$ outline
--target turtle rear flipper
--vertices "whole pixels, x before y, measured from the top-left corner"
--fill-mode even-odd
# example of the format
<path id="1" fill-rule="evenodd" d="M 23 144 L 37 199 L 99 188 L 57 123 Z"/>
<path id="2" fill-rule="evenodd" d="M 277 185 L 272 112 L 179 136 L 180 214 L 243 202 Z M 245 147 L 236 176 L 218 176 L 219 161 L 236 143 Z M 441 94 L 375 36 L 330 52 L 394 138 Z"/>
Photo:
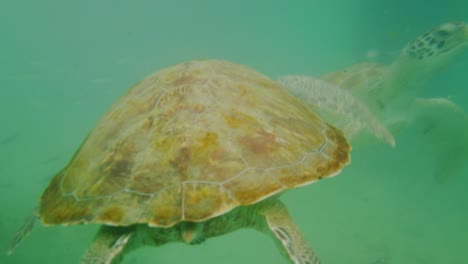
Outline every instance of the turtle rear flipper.
<path id="1" fill-rule="evenodd" d="M 445 182 L 451 178 L 459 174 L 464 167 L 468 158 L 468 139 L 465 132 L 468 131 L 468 114 L 447 98 L 430 98 L 428 99 L 417 99 L 412 107 L 413 118 L 415 119 L 416 123 L 420 125 L 421 131 L 423 137 L 433 149 L 433 155 L 435 155 L 435 166 L 433 174 L 437 182 Z"/>
<path id="2" fill-rule="evenodd" d="M 16 248 L 31 232 L 34 226 L 40 218 L 39 214 L 38 207 L 36 207 L 33 212 L 27 219 L 25 223 L 23 225 L 18 231 L 15 235 L 14 239 L 12 241 L 7 253 L 9 255 L 13 254 L 13 253 Z"/>
<path id="3" fill-rule="evenodd" d="M 134 228 L 124 227 L 115 227 L 103 225 L 98 232 L 95 238 L 85 254 L 82 259 L 80 264 L 115 264 L 120 263 L 123 258 L 122 252 L 127 245 L 129 241 L 133 236 L 135 232 Z"/>
<path id="4" fill-rule="evenodd" d="M 320 264 L 320 260 L 308 243 L 289 214 L 285 206 L 279 201 L 277 201 L 263 210 L 263 214 L 265 217 L 268 228 L 269 234 L 273 234 L 272 236 L 279 246 L 281 248 L 285 251 L 294 264 Z"/>

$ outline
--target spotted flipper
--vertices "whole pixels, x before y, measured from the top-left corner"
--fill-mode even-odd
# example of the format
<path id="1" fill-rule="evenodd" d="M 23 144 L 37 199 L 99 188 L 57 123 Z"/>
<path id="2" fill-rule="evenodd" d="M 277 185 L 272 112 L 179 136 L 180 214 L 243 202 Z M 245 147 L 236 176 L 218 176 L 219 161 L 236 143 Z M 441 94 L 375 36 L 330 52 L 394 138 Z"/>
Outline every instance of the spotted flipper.
<path id="1" fill-rule="evenodd" d="M 341 129 L 347 137 L 351 139 L 365 131 L 369 132 L 379 139 L 383 139 L 393 147 L 395 143 L 393 136 L 387 129 L 368 109 L 363 103 L 349 92 L 340 88 L 340 87 L 321 80 L 305 76 L 285 76 L 279 78 L 278 81 L 282 86 L 295 96 L 301 99 L 313 107 L 322 118 Z"/>
<path id="2" fill-rule="evenodd" d="M 103 225 L 100 229 L 91 245 L 81 260 L 81 264 L 117 264 L 121 262 L 123 256 L 122 252 L 127 244 L 134 234 L 135 230 L 133 228 L 121 227 L 117 227 L 107 226 Z"/>
<path id="3" fill-rule="evenodd" d="M 30 217 L 28 217 L 28 218 L 24 224 L 16 234 L 11 244 L 7 253 L 9 255 L 13 254 L 13 253 L 16 248 L 31 232 L 36 223 L 39 219 L 40 218 L 38 210 L 36 207 Z"/>
<path id="4" fill-rule="evenodd" d="M 262 213 L 265 217 L 270 233 L 282 251 L 285 252 L 294 264 L 320 264 L 319 258 L 305 239 L 296 225 L 290 216 L 285 206 L 280 202 L 278 201 L 264 209 Z"/>

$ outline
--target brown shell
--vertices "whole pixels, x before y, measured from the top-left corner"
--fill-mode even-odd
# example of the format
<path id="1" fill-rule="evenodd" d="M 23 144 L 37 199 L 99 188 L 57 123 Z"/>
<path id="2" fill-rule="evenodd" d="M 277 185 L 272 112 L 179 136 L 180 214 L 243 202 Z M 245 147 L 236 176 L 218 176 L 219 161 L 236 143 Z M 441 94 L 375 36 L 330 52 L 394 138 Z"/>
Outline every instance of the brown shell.
<path id="1" fill-rule="evenodd" d="M 213 60 L 187 62 L 167 68 L 148 77 L 136 85 L 107 112 L 89 135 L 66 168 L 55 176 L 41 198 L 40 213 L 44 224 L 102 223 L 112 225 L 128 225 L 138 223 L 167 227 L 182 221 L 202 221 L 227 212 L 240 205 L 249 205 L 287 189 L 311 183 L 321 178 L 337 174 L 349 160 L 350 146 L 340 131 L 324 122 L 298 100 L 287 93 L 269 78 L 249 68 L 228 62 Z"/>

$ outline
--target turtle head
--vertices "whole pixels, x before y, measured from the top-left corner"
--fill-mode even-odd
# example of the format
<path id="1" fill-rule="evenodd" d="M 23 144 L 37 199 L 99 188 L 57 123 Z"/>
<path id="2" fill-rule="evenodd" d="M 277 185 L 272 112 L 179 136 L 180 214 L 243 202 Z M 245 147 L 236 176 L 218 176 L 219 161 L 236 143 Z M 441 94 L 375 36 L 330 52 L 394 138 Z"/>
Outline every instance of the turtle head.
<path id="1" fill-rule="evenodd" d="M 439 61 L 444 61 L 461 53 L 464 49 L 468 47 L 468 25 L 463 22 L 449 22 L 438 26 L 418 37 L 407 45 L 403 51 L 402 55 L 410 59 L 433 64 L 438 64 Z"/>
<path id="2" fill-rule="evenodd" d="M 468 25 L 463 22 L 448 22 L 433 28 L 433 29 L 421 35 L 406 45 L 399 57 L 391 65 L 385 76 L 383 88 L 381 88 L 380 96 L 382 101 L 388 101 L 402 92 L 401 87 L 408 91 L 412 91 L 411 87 L 419 87 L 420 81 L 426 81 L 435 72 L 446 66 L 461 55 L 468 47 Z"/>

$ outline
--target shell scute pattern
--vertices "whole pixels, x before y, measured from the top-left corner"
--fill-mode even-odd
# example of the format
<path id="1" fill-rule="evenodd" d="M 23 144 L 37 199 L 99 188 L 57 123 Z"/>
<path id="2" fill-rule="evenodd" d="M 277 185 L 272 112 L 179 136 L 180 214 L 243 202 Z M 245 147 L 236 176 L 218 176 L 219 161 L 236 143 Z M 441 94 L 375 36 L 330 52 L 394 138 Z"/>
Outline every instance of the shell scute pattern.
<path id="1" fill-rule="evenodd" d="M 54 177 L 41 199 L 40 213 L 44 224 L 104 223 L 111 225 L 128 225 L 138 223 L 167 227 L 182 221 L 202 221 L 229 211 L 235 207 L 254 203 L 289 188 L 311 183 L 318 179 L 338 173 L 349 160 L 350 147 L 341 132 L 325 123 L 298 100 L 288 94 L 272 80 L 246 67 L 223 61 L 195 61 L 177 65 L 155 73 L 137 84 L 108 111 L 90 134 L 67 167 Z"/>

